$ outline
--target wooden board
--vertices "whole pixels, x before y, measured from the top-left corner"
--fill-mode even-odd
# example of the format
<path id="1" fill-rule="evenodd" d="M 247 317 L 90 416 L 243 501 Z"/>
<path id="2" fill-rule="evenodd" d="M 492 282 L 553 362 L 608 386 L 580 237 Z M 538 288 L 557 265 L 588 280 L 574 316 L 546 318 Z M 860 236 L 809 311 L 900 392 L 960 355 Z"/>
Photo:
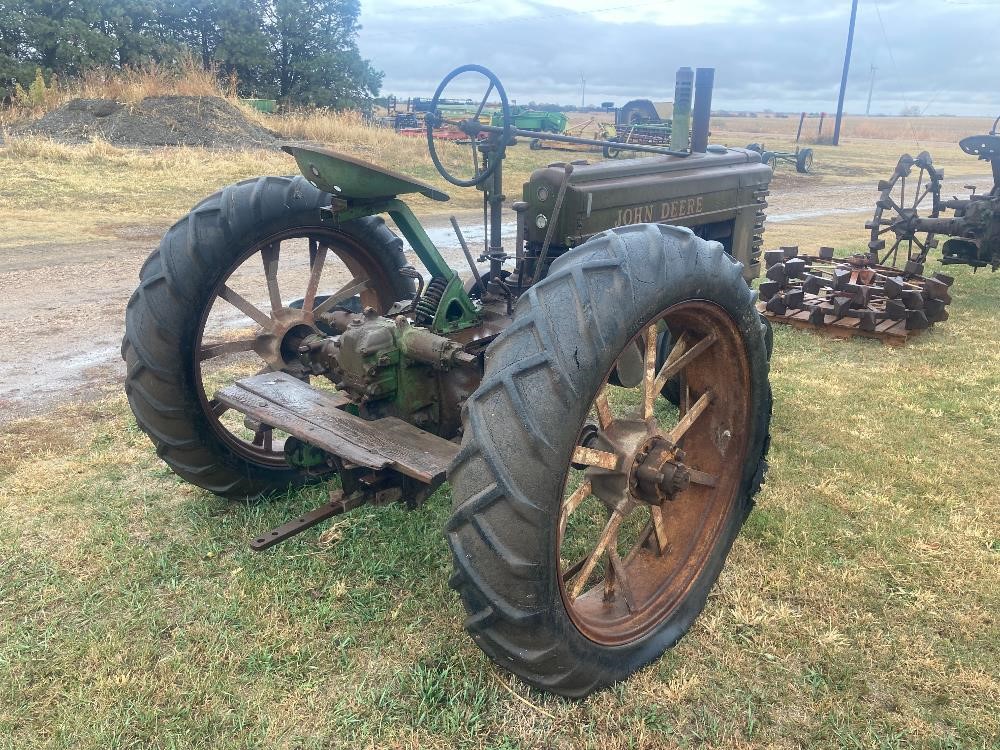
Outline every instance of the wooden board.
<path id="1" fill-rule="evenodd" d="M 874 331 L 861 330 L 859 318 L 848 317 L 838 318 L 829 314 L 825 316 L 823 327 L 810 323 L 808 310 L 798 309 L 789 309 L 783 316 L 767 311 L 765 302 L 757 302 L 758 311 L 772 323 L 788 324 L 796 328 L 811 331 L 834 338 L 843 339 L 854 337 L 861 337 L 878 339 L 890 345 L 899 346 L 903 345 L 911 338 L 920 333 L 921 329 L 907 330 L 904 321 L 883 320 L 878 322 Z"/>
<path id="2" fill-rule="evenodd" d="M 397 418 L 389 417 L 376 420 L 365 420 L 341 409 L 350 401 L 341 394 L 317 389 L 285 373 L 265 373 L 244 379 L 217 392 L 214 398 L 264 424 L 280 430 L 351 463 L 373 469 L 393 469 L 425 483 L 441 481 L 460 446 Z"/>

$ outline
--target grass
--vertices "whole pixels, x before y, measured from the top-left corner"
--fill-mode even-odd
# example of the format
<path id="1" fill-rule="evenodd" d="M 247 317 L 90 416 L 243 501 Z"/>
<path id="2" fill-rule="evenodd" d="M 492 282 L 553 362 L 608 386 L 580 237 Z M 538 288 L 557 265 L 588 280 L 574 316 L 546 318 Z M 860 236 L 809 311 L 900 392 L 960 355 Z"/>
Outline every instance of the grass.
<path id="1" fill-rule="evenodd" d="M 899 350 L 866 341 L 833 342 L 779 326 L 772 367 L 775 407 L 770 477 L 701 618 L 681 644 L 630 681 L 578 703 L 533 692 L 492 666 L 461 631 L 463 612 L 446 585 L 450 565 L 441 529 L 450 507 L 445 488 L 422 509 L 364 508 L 261 556 L 248 552 L 245 542 L 253 534 L 321 501 L 322 490 L 311 489 L 271 503 L 229 504 L 179 481 L 156 459 L 120 397 L 12 425 L 0 458 L 0 603 L 0 747 L 592 747 L 596 748 L 719 747 L 996 748 L 1000 645 L 996 614 L 1000 599 L 1000 511 L 995 474 L 1000 457 L 1000 334 L 993 323 L 996 278 L 959 269 L 952 319 Z"/>
<path id="2" fill-rule="evenodd" d="M 248 552 L 246 539 L 322 501 L 318 487 L 267 503 L 229 504 L 178 480 L 159 462 L 119 396 L 6 425 L 0 459 L 0 748 L 208 747 L 633 748 L 694 747 L 999 748 L 1000 656 L 1000 496 L 995 473 L 1000 459 L 1000 329 L 996 324 L 997 276 L 957 268 L 951 319 L 898 350 L 867 341 L 836 342 L 778 327 L 771 373 L 775 402 L 770 477 L 701 618 L 677 647 L 627 682 L 578 703 L 540 694 L 493 667 L 461 630 L 464 612 L 446 585 L 451 566 L 441 532 L 451 501 L 445 486 L 420 511 L 364 507 L 261 556 Z M 100 238 L 109 226 L 142 222 L 165 224 L 213 188 L 252 174 L 289 172 L 292 162 L 282 154 L 176 150 L 139 153 L 98 144 L 74 148 L 17 139 L 0 150 L 2 247 Z M 778 187 L 805 190 L 887 175 L 903 141 L 887 145 L 848 140 L 842 150 L 818 150 L 816 175 L 777 174 Z M 296 132 L 433 179 L 421 142 L 338 123 L 302 120 Z M 845 251 L 865 244 L 860 216 L 769 224 L 768 245 L 833 243 Z M 509 186 L 559 154 L 523 150 L 512 153 Z M 938 160 L 954 175 L 975 171 L 973 160 L 946 151 Z M 478 206 L 476 191 L 455 191 L 459 207 Z"/>

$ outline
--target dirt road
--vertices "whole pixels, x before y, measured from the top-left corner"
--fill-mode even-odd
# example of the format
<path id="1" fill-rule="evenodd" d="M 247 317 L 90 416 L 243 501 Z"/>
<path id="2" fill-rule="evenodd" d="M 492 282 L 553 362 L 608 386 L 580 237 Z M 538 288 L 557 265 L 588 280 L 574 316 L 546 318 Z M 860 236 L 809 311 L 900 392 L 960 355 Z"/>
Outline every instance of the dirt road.
<path id="1" fill-rule="evenodd" d="M 114 230 L 100 243 L 16 246 L 0 249 L 0 337 L 5 355 L 0 361 L 0 423 L 40 413 L 63 401 L 92 399 L 120 387 L 125 371 L 118 352 L 123 331 L 124 308 L 138 278 L 138 269 L 173 217 L 166 217 L 162 224 Z M 769 224 L 809 219 L 819 223 L 847 213 L 858 215 L 859 240 L 863 240 L 863 216 L 871 211 L 875 194 L 871 182 L 782 188 L 779 180 L 770 197 Z M 466 263 L 445 215 L 425 219 L 429 235 L 456 268 L 466 269 Z M 474 251 L 482 244 L 481 220 L 475 214 L 459 217 Z M 967 177 L 957 177 L 946 181 L 946 192 L 959 192 Z M 505 238 L 513 238 L 513 225 L 505 226 Z"/>

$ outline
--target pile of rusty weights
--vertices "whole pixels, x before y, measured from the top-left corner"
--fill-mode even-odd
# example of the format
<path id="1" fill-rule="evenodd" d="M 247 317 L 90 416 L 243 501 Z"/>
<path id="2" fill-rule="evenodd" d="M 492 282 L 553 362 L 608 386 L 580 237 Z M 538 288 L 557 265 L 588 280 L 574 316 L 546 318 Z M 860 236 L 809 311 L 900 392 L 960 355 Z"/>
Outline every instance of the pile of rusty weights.
<path id="1" fill-rule="evenodd" d="M 932 278 L 923 276 L 923 264 L 911 261 L 902 269 L 880 265 L 874 254 L 861 254 L 835 259 L 833 248 L 821 247 L 817 256 L 800 254 L 798 247 L 784 247 L 765 252 L 766 280 L 759 285 L 759 294 L 769 318 L 779 320 L 791 311 L 808 312 L 808 322 L 818 327 L 835 326 L 846 318 L 857 319 L 856 328 L 871 333 L 886 327 L 886 321 L 902 322 L 906 331 L 917 331 L 948 318 L 947 306 L 951 301 L 949 290 L 954 278 L 937 272 Z"/>

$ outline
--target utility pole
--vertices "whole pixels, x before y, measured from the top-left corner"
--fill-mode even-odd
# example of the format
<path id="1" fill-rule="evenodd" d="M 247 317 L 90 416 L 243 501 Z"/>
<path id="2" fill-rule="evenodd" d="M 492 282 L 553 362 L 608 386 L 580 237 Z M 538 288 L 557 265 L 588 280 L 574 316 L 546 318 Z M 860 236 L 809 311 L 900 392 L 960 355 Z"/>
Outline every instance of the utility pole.
<path id="1" fill-rule="evenodd" d="M 582 85 L 581 100 L 581 109 L 585 108 L 585 101 L 586 81 L 583 73 L 581 71 L 581 81 Z"/>
<path id="2" fill-rule="evenodd" d="M 876 72 L 877 68 L 873 65 L 870 65 L 871 73 L 870 85 L 867 102 L 866 109 L 866 117 L 870 115 L 870 111 L 872 98 Z"/>
<path id="3" fill-rule="evenodd" d="M 836 146 L 839 145 L 840 134 L 845 96 L 853 43 L 858 4 L 858 0 L 852 0 L 852 5 L 849 30 L 840 90 L 839 95 L 837 112 L 832 143 Z"/>

